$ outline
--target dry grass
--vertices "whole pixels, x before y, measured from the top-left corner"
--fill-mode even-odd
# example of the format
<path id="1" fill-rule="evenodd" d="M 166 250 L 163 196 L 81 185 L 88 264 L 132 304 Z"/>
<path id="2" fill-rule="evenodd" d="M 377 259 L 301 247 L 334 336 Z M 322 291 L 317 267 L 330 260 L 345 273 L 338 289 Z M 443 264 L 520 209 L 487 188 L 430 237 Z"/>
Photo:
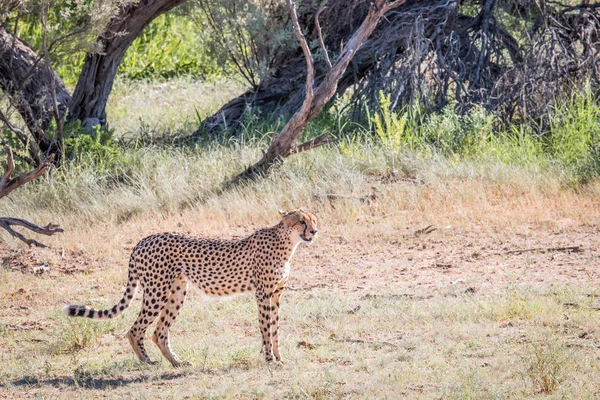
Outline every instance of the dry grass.
<path id="1" fill-rule="evenodd" d="M 233 81 L 203 82 L 182 78 L 154 84 L 150 84 L 143 82 L 128 82 L 117 80 L 106 111 L 110 117 L 111 127 L 118 135 L 147 134 L 154 134 L 166 131 L 172 132 L 184 129 L 195 129 L 198 122 L 199 117 L 203 118 L 217 111 L 220 106 L 230 99 L 242 93 L 244 89 L 241 84 Z"/>
<path id="2" fill-rule="evenodd" d="M 458 162 L 435 157 L 426 160 L 407 153 L 393 172 L 384 151 L 367 144 L 326 149 L 296 156 L 266 179 L 229 189 L 221 184 L 260 154 L 260 143 L 183 150 L 148 149 L 135 156 L 140 158 L 131 180 L 122 184 L 114 176 L 103 177 L 84 167 L 66 171 L 45 184 L 23 188 L 0 203 L 0 214 L 22 217 L 41 223 L 58 222 L 66 228 L 65 234 L 43 239 L 51 249 L 28 249 L 5 235 L 0 255 L 0 398 L 235 398 L 244 399 L 419 398 L 477 399 L 498 398 L 598 398 L 600 332 L 598 328 L 600 232 L 600 183 L 574 189 L 564 188 L 559 178 L 530 169 L 491 162 Z M 61 315 L 62 304 L 79 303 L 110 306 L 122 295 L 128 255 L 138 239 L 155 232 L 176 230 L 203 236 L 238 237 L 277 221 L 277 208 L 305 206 L 319 214 L 322 234 L 314 245 L 301 247 L 293 263 L 292 276 L 282 302 L 282 354 L 288 363 L 274 370 L 264 365 L 260 351 L 254 301 L 249 295 L 222 301 L 206 301 L 193 289 L 172 334 L 174 349 L 194 366 L 173 370 L 156 349 L 148 340 L 151 357 L 162 362 L 158 367 L 138 364 L 124 336 L 139 309 L 139 299 L 121 318 L 108 322 L 69 320 Z M 513 249 L 542 248 L 581 245 L 582 252 L 544 252 L 506 253 Z M 431 224 L 438 229 L 429 235 L 413 237 L 412 232 Z M 48 264 L 51 271 L 34 276 L 32 266 Z"/>

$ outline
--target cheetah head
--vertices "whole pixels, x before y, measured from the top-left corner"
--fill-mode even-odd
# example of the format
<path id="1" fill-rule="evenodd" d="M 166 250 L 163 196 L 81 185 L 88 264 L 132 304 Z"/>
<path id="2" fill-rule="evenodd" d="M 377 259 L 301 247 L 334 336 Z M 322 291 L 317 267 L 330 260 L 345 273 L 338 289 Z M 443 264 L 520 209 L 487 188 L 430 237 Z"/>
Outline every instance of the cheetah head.
<path id="1" fill-rule="evenodd" d="M 301 240 L 305 242 L 312 242 L 318 233 L 317 224 L 317 219 L 315 215 L 308 211 L 300 208 L 286 212 L 281 210 L 279 211 L 282 216 L 282 222 L 285 228 L 290 231 L 292 242 L 297 243 Z"/>

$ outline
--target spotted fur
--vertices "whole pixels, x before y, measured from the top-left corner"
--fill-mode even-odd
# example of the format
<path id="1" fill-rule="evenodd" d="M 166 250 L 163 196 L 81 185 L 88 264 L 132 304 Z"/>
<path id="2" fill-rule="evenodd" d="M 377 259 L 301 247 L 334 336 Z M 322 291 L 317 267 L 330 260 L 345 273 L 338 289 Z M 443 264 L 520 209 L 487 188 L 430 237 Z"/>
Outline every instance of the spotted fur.
<path id="1" fill-rule="evenodd" d="M 314 214 L 302 209 L 287 212 L 281 212 L 282 218 L 278 225 L 260 230 L 242 240 L 222 240 L 206 239 L 175 233 L 163 233 L 150 236 L 140 241 L 133 250 L 129 264 L 128 282 L 123 298 L 112 309 L 96 310 L 86 306 L 74 305 L 65 306 L 63 311 L 67 316 L 97 319 L 111 319 L 121 314 L 129 305 L 139 284 L 143 291 L 143 304 L 140 314 L 126 336 L 141 361 L 150 362 L 143 343 L 145 333 L 150 324 L 158 318 L 157 327 L 151 339 L 175 368 L 183 363 L 169 346 L 169 329 L 174 323 L 183 305 L 189 280 L 207 294 L 215 296 L 223 296 L 254 291 L 258 305 L 259 322 L 266 362 L 281 361 L 278 344 L 279 312 L 280 297 L 289 275 L 289 263 L 299 243 L 312 241 L 317 233 L 317 220 Z"/>

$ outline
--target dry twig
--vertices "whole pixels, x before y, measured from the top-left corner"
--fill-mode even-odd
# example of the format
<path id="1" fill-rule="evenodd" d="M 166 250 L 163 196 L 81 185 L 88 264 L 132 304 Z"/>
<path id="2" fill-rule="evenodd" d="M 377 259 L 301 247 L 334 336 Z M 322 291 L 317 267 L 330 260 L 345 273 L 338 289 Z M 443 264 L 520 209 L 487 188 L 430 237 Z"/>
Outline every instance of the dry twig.
<path id="1" fill-rule="evenodd" d="M 412 238 L 416 238 L 422 235 L 427 235 L 437 230 L 437 228 L 432 225 L 430 225 L 424 228 L 420 229 L 419 229 L 410 234 L 401 235 L 403 236 L 401 237 Z"/>
<path id="2" fill-rule="evenodd" d="M 361 344 L 378 345 L 383 346 L 387 346 L 395 348 L 399 347 L 395 344 L 385 341 L 374 341 L 361 339 L 343 338 L 338 338 L 335 334 L 331 334 L 333 335 L 330 335 L 330 339 L 336 342 L 352 343 Z"/>
<path id="3" fill-rule="evenodd" d="M 530 252 L 582 252 L 581 246 L 566 246 L 564 247 L 538 247 L 522 249 L 516 249 L 493 253 L 490 255 L 500 255 L 521 253 Z"/>

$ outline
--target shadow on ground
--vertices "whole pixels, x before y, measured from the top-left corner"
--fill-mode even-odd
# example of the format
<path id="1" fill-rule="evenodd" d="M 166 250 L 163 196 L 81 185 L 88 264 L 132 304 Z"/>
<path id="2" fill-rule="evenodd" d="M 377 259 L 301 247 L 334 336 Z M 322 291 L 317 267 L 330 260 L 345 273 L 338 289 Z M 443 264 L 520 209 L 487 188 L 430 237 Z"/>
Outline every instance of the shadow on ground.
<path id="1" fill-rule="evenodd" d="M 99 390 L 126 386 L 132 384 L 155 381 L 166 381 L 179 379 L 188 376 L 190 372 L 176 372 L 157 375 L 145 375 L 129 378 L 119 378 L 113 377 L 109 378 L 95 377 L 85 377 L 80 379 L 76 379 L 72 377 L 59 377 L 48 379 L 41 379 L 31 376 L 25 376 L 11 382 L 8 386 L 22 387 L 25 386 L 34 386 L 71 387 L 87 389 L 99 389 Z M 7 388 L 4 385 L 0 385 L 0 388 Z"/>

